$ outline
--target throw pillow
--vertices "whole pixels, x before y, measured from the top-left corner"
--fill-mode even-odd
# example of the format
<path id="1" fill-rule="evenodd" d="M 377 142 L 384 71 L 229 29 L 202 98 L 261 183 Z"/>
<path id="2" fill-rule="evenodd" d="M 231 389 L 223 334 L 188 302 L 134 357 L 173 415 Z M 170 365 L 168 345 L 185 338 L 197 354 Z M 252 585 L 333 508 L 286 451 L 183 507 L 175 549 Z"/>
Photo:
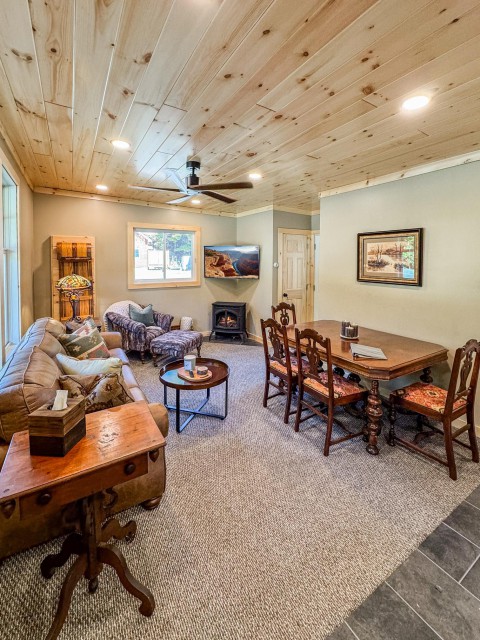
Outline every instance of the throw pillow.
<path id="1" fill-rule="evenodd" d="M 96 374 L 121 373 L 122 367 L 122 361 L 118 358 L 112 357 L 100 359 L 87 359 L 81 360 L 61 354 L 57 354 L 56 359 L 61 369 L 65 374 L 74 375 L 89 375 Z"/>
<path id="2" fill-rule="evenodd" d="M 66 351 L 67 355 L 80 359 L 109 358 L 110 356 L 108 349 L 92 318 L 87 318 L 80 328 L 69 334 L 59 335 L 58 339 Z"/>
<path id="3" fill-rule="evenodd" d="M 131 305 L 129 305 L 129 317 L 133 320 L 141 323 L 147 326 L 155 326 L 155 322 L 153 314 L 153 308 L 152 304 L 150 304 L 142 309 L 137 309 Z"/>
<path id="4" fill-rule="evenodd" d="M 85 412 L 90 413 L 126 404 L 134 401 L 126 385 L 122 375 L 117 373 L 110 373 L 103 375 L 94 375 L 80 376 L 68 375 L 59 377 L 59 382 L 62 389 L 68 391 L 68 395 L 73 398 L 81 396 L 85 397 Z"/>

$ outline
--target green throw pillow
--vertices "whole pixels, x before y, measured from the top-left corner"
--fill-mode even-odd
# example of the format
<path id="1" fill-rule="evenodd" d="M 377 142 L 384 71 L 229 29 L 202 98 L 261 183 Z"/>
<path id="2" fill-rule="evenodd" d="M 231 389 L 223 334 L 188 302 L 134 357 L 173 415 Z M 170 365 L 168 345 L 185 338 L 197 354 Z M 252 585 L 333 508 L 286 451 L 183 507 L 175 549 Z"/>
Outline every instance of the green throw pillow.
<path id="1" fill-rule="evenodd" d="M 123 405 L 124 404 L 134 402 L 134 398 L 131 395 L 121 374 L 117 373 L 110 373 L 105 375 L 100 374 L 96 375 L 67 375 L 59 377 L 59 382 L 62 389 L 67 390 L 70 398 L 85 396 L 85 412 L 89 413 Z"/>
<path id="2" fill-rule="evenodd" d="M 65 374 L 72 375 L 88 375 L 114 373 L 121 373 L 122 369 L 122 361 L 118 358 L 113 357 L 96 359 L 85 359 L 81 360 L 61 354 L 57 354 L 56 357 L 58 364 Z"/>
<path id="3" fill-rule="evenodd" d="M 155 326 L 155 323 L 153 313 L 153 308 L 152 304 L 150 304 L 142 309 L 138 309 L 129 304 L 129 317 L 133 320 L 141 323 L 148 327 L 149 326 Z"/>
<path id="4" fill-rule="evenodd" d="M 87 318 L 81 327 L 70 334 L 59 335 L 58 339 L 68 355 L 79 359 L 110 358 L 110 353 L 103 339 L 94 322 L 91 318 Z"/>

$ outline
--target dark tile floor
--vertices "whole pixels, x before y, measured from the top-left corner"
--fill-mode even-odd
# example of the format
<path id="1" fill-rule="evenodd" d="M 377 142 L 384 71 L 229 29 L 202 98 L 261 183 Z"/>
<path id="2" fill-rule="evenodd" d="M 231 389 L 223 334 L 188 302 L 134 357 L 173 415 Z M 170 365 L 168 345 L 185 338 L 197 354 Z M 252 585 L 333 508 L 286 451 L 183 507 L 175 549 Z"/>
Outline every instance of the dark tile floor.
<path id="1" fill-rule="evenodd" d="M 329 636 L 329 640 L 461 640 L 480 640 L 480 486 L 473 491 L 393 574 L 382 584 Z"/>

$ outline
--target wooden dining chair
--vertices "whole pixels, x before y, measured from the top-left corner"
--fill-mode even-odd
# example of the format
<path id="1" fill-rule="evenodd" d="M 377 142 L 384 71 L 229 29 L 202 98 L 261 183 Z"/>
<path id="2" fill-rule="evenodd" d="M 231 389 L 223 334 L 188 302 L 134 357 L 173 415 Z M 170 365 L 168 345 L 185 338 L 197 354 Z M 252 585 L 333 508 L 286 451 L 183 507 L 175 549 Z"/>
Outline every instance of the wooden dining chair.
<path id="1" fill-rule="evenodd" d="M 284 414 L 284 422 L 288 424 L 290 415 L 294 415 L 295 411 L 290 411 L 293 392 L 296 388 L 298 384 L 298 368 L 296 358 L 291 355 L 288 343 L 286 327 L 282 325 L 272 318 L 265 320 L 261 320 L 261 324 L 262 338 L 264 349 L 266 372 L 266 376 L 263 401 L 263 406 L 266 407 L 269 400 L 280 395 L 286 395 L 286 404 Z M 270 386 L 274 387 L 278 391 L 272 395 L 268 395 Z"/>
<path id="2" fill-rule="evenodd" d="M 319 333 L 311 329 L 299 330 L 295 329 L 297 357 L 301 363 L 298 369 L 298 396 L 296 417 L 294 430 L 298 432 L 300 423 L 316 415 L 327 421 L 327 427 L 324 448 L 324 455 L 329 456 L 330 446 L 361 436 L 364 432 L 363 428 L 357 432 L 349 432 L 344 425 L 337 421 L 336 422 L 348 434 L 332 440 L 332 433 L 335 409 L 339 406 L 344 406 L 361 401 L 366 403 L 368 391 L 358 384 L 339 375 L 334 372 L 332 361 L 330 339 L 322 337 Z M 320 403 L 315 405 L 304 397 L 306 393 Z M 304 354 L 308 364 L 308 369 L 303 368 L 301 355 Z M 326 361 L 326 371 L 322 371 L 318 364 Z M 302 417 L 302 412 L 307 408 L 311 413 Z M 323 414 L 326 407 L 327 415 Z"/>
<path id="3" fill-rule="evenodd" d="M 454 442 L 472 451 L 472 461 L 479 463 L 479 452 L 475 430 L 474 405 L 480 365 L 480 343 L 473 339 L 456 350 L 449 385 L 447 390 L 427 382 L 417 382 L 392 392 L 390 396 L 390 429 L 387 439 L 388 443 L 393 446 L 398 443 L 448 467 L 450 478 L 456 481 L 457 475 L 453 446 Z M 421 432 L 410 442 L 395 435 L 395 424 L 398 407 L 415 412 L 419 416 L 424 416 L 442 424 L 443 430 L 429 423 L 430 432 Z M 418 446 L 418 439 L 434 433 L 439 433 L 443 435 L 446 454 L 446 460 Z M 457 428 L 451 423 L 466 414 L 467 424 Z M 468 432 L 469 444 L 457 439 L 463 432 Z"/>
<path id="4" fill-rule="evenodd" d="M 282 326 L 287 326 L 292 324 L 296 324 L 296 314 L 295 305 L 291 303 L 282 302 L 277 305 L 271 307 L 272 318 L 277 320 L 277 314 L 279 314 L 279 321 Z"/>

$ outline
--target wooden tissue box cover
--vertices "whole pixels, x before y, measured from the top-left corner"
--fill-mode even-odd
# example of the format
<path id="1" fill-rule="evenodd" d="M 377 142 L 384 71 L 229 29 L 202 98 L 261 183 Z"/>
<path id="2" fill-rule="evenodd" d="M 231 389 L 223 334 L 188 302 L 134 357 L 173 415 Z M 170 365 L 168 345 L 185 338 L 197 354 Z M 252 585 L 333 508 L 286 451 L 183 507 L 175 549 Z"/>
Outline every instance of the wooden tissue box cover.
<path id="1" fill-rule="evenodd" d="M 28 416 L 30 451 L 31 455 L 37 455 L 57 457 L 64 457 L 86 434 L 85 407 L 85 398 L 68 398 L 67 403 L 67 408 L 60 411 L 52 411 L 47 403 Z"/>

